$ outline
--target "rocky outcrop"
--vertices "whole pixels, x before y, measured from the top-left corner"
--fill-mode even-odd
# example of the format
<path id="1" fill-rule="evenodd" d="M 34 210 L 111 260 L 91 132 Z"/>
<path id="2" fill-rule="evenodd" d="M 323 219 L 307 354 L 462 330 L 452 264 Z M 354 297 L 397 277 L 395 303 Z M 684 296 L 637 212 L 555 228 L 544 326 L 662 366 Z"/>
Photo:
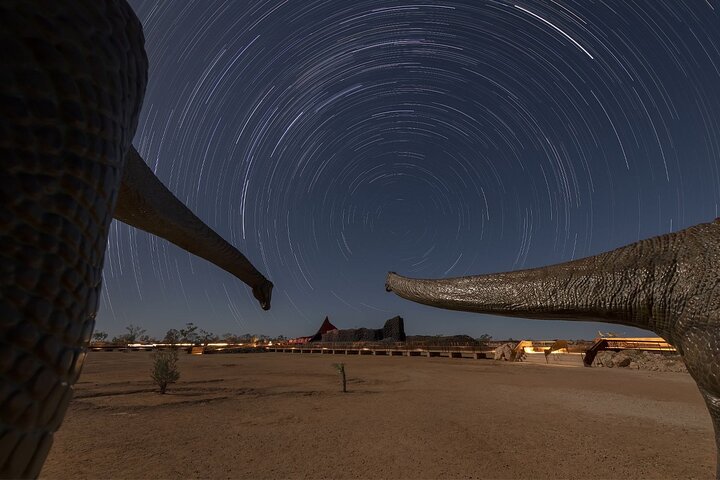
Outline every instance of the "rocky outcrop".
<path id="1" fill-rule="evenodd" d="M 335 329 L 322 334 L 321 341 L 326 342 L 338 343 L 343 342 L 375 342 L 379 341 L 402 342 L 406 340 L 406 336 L 404 330 L 404 322 L 401 316 L 396 316 L 386 321 L 385 325 L 379 329 L 357 328 L 359 329 Z"/>
<path id="2" fill-rule="evenodd" d="M 686 372 L 687 370 L 683 361 L 679 355 L 670 355 L 645 351 L 639 351 L 627 350 L 618 352 L 608 351 L 602 351 L 598 353 L 594 361 L 594 365 L 608 368 L 626 368 L 642 370 L 670 372 Z"/>
<path id="3" fill-rule="evenodd" d="M 404 329 L 404 323 L 403 318 L 399 316 L 396 316 L 388 320 L 387 320 L 383 328 L 383 339 L 388 339 L 394 341 L 401 342 L 406 340 L 406 337 Z"/>

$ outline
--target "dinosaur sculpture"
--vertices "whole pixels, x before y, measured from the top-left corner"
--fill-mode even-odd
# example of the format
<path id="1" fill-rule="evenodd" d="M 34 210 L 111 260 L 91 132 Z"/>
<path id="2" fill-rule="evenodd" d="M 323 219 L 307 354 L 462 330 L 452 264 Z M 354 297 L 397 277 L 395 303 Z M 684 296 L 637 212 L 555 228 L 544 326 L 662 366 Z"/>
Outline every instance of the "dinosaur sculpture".
<path id="1" fill-rule="evenodd" d="M 0 44 L 4 45 L 0 62 L 0 147 L 2 154 L 0 196 L 0 478 L 37 477 L 72 396 L 72 387 L 79 375 L 95 322 L 108 229 L 113 217 L 160 236 L 220 266 L 251 286 L 263 309 L 270 308 L 272 284 L 259 273 L 244 256 L 205 225 L 174 197 L 151 172 L 131 146 L 147 82 L 147 64 L 142 26 L 125 0 L 3 0 L 0 4 Z"/>
<path id="2" fill-rule="evenodd" d="M 386 280 L 386 289 L 406 299 L 440 308 L 523 318 L 599 321 L 633 326 L 653 331 L 676 347 L 705 400 L 713 423 L 718 454 L 717 476 L 720 480 L 720 218 L 711 223 L 702 224 L 677 232 L 641 241 L 603 254 L 545 267 L 511 272 L 434 280 L 405 278 L 390 271 Z"/>

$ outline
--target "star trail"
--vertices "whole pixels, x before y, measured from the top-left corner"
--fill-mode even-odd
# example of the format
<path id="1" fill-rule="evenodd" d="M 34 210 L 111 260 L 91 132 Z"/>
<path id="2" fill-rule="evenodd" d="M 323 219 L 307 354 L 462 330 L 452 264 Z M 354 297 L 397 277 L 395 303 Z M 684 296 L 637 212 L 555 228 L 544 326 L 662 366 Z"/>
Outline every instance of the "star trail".
<path id="1" fill-rule="evenodd" d="M 720 201 L 720 20 L 715 2 L 668 0 L 578 1 L 410 0 L 304 0 L 130 2 L 143 23 L 150 66 L 149 84 L 134 144 L 161 180 L 202 219 L 242 251 L 275 285 L 272 311 L 262 312 L 246 286 L 225 272 L 163 241 L 115 221 L 110 231 L 98 330 L 120 333 L 128 323 L 141 324 L 157 337 L 190 321 L 209 331 L 296 336 L 311 333 L 327 314 L 339 328 L 378 327 L 388 318 L 401 314 L 409 334 L 490 334 L 495 337 L 592 338 L 605 324 L 519 320 L 439 310 L 407 302 L 383 290 L 386 271 L 427 278 L 469 275 L 534 267 L 599 253 L 634 241 L 715 219 Z M 614 325 L 616 331 L 632 335 L 644 332 Z"/>

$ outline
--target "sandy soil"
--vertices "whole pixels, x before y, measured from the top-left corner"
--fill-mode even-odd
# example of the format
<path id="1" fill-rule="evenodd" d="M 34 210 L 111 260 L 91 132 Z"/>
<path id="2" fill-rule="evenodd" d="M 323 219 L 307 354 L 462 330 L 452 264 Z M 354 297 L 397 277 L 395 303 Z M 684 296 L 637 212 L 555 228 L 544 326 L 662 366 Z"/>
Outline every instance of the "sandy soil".
<path id="1" fill-rule="evenodd" d="M 715 450 L 710 417 L 692 379 L 686 374 L 595 368 L 583 368 L 575 361 L 513 363 L 465 359 L 288 354 L 274 353 L 194 356 L 180 355 L 181 380 L 164 395 L 156 394 L 149 378 L 151 360 L 148 353 L 96 352 L 89 355 L 73 401 L 41 475 L 46 478 L 551 478 L 711 478 L 714 473 Z M 331 364 L 345 362 L 349 393 L 341 393 L 338 373 Z"/>

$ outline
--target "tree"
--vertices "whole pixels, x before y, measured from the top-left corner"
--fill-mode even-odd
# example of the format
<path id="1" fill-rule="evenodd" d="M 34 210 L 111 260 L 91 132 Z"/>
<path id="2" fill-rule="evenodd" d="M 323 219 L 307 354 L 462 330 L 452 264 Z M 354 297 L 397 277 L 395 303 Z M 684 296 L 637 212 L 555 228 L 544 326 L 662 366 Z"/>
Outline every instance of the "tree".
<path id="1" fill-rule="evenodd" d="M 153 368 L 151 372 L 151 376 L 154 382 L 159 386 L 161 394 L 165 394 L 168 384 L 174 383 L 181 377 L 177 367 L 178 357 L 178 352 L 174 349 L 170 350 L 158 350 L 152 354 L 153 364 Z"/>
<path id="2" fill-rule="evenodd" d="M 213 341 L 217 338 L 213 333 L 205 331 L 204 329 L 200 329 L 199 332 L 198 337 L 201 342 L 201 343 L 205 344 L 209 343 Z"/>
<path id="3" fill-rule="evenodd" d="M 131 324 L 126 326 L 127 334 L 125 334 L 126 342 L 129 343 L 133 343 L 141 336 L 146 332 L 146 330 L 136 325 Z"/>
<path id="4" fill-rule="evenodd" d="M 226 333 L 221 336 L 221 338 L 224 342 L 231 343 L 239 343 L 239 340 L 237 335 L 230 333 Z"/>
<path id="5" fill-rule="evenodd" d="M 482 335 L 476 339 L 480 344 L 480 345 L 485 346 L 492 340 L 492 336 L 488 334 L 484 334 Z"/>
<path id="6" fill-rule="evenodd" d="M 181 336 L 180 332 L 176 329 L 171 329 L 167 331 L 163 340 L 164 343 L 172 343 L 170 344 L 178 343 Z"/>
<path id="7" fill-rule="evenodd" d="M 193 322 L 188 322 L 185 327 L 179 330 L 180 338 L 183 342 L 187 342 L 194 343 L 198 340 L 198 336 L 196 332 L 198 328 Z"/>
<path id="8" fill-rule="evenodd" d="M 95 331 L 92 338 L 94 342 L 104 342 L 106 341 L 108 337 L 108 333 L 107 333 L 103 331 Z"/>

